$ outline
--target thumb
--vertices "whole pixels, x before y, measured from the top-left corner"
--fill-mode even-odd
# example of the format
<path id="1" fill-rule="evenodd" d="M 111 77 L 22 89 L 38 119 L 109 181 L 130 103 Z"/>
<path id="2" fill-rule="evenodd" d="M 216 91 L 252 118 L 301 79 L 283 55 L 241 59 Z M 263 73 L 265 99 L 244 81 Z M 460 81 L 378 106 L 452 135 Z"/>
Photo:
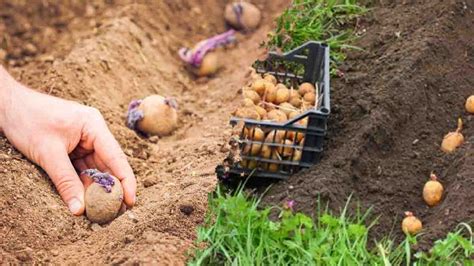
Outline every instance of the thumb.
<path id="1" fill-rule="evenodd" d="M 40 165 L 47 173 L 51 179 L 63 200 L 67 205 L 71 213 L 75 215 L 81 215 L 84 211 L 84 187 L 71 162 L 67 153 L 64 149 L 57 149 L 50 147 L 47 154 L 42 154 L 43 159 L 41 161 Z"/>

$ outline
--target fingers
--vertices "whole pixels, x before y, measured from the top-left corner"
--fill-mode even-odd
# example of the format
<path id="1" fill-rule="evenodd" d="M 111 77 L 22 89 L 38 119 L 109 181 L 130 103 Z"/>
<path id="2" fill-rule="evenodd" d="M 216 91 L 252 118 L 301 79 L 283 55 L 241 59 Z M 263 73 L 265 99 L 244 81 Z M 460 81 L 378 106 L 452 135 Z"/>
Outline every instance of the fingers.
<path id="1" fill-rule="evenodd" d="M 105 167 L 110 169 L 112 174 L 117 177 L 121 181 L 124 191 L 124 201 L 130 207 L 134 205 L 136 198 L 136 180 L 133 171 L 128 162 L 126 156 L 104 122 L 103 122 L 101 126 L 97 128 L 96 134 L 93 145 L 98 158 L 104 165 L 105 163 Z"/>
<path id="2" fill-rule="evenodd" d="M 78 159 L 73 161 L 73 164 L 77 172 L 82 173 L 84 170 L 97 168 L 98 167 L 88 165 L 85 159 Z M 80 180 L 81 180 L 83 184 L 85 189 L 87 189 L 90 184 L 92 184 L 93 181 L 89 176 L 85 175 L 79 174 Z"/>
<path id="3" fill-rule="evenodd" d="M 69 210 L 75 215 L 81 215 L 84 211 L 84 187 L 77 174 L 69 158 L 66 150 L 59 145 L 49 145 L 46 152 L 40 153 L 40 165 L 47 173 L 56 187 L 63 200 L 68 206 Z"/>

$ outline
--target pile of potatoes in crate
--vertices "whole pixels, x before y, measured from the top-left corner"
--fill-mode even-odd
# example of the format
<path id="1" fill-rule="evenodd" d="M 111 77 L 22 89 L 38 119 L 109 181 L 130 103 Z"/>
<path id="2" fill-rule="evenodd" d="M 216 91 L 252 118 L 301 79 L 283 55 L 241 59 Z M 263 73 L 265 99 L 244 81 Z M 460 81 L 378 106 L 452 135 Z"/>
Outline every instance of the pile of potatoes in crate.
<path id="1" fill-rule="evenodd" d="M 242 93 L 243 99 L 241 105 L 232 113 L 235 117 L 280 123 L 283 123 L 294 118 L 310 108 L 314 108 L 318 98 L 317 91 L 314 85 L 306 82 L 301 84 L 296 88 L 292 87 L 288 88 L 285 84 L 278 82 L 274 75 L 268 74 L 260 75 L 252 68 L 251 77 L 251 82 L 242 88 Z M 251 143 L 246 143 L 242 151 L 242 155 L 255 156 L 267 159 L 300 161 L 303 149 L 295 149 L 294 146 L 298 146 L 302 147 L 304 143 L 304 133 L 296 133 L 295 131 L 277 130 L 268 130 L 258 127 L 243 127 L 243 139 L 254 141 Z M 241 161 L 241 166 L 252 169 L 257 168 L 257 161 L 245 159 Z M 278 164 L 262 164 L 263 168 L 273 172 L 278 171 Z M 307 117 L 294 123 L 303 127 L 307 127 Z M 268 144 L 271 143 L 285 144 L 286 146 L 276 147 Z"/>

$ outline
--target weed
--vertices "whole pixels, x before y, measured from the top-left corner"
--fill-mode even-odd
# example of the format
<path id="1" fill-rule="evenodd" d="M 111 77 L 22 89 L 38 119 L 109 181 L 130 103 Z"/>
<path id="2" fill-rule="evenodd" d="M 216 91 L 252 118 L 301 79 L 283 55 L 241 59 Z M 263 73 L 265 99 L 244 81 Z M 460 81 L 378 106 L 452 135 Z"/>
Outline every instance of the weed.
<path id="1" fill-rule="evenodd" d="M 301 45 L 310 40 L 320 41 L 329 44 L 331 51 L 331 62 L 335 71 L 335 66 L 344 60 L 346 56 L 345 49 L 360 49 L 350 44 L 357 38 L 352 28 L 355 18 L 365 13 L 367 9 L 357 4 L 357 0 L 294 0 L 292 4 L 277 20 L 277 26 L 275 31 L 269 34 L 269 41 L 264 45 L 271 49 L 277 48 L 284 51 L 288 51 Z"/>
<path id="2" fill-rule="evenodd" d="M 348 209 L 349 199 L 344 209 L 336 216 L 330 213 L 327 208 L 318 207 L 314 219 L 302 213 L 296 213 L 292 211 L 292 201 L 284 207 L 270 207 L 259 209 L 260 199 L 248 198 L 240 187 L 233 195 L 224 193 L 218 188 L 214 196 L 210 196 L 209 207 L 209 214 L 204 225 L 198 229 L 198 246 L 207 246 L 202 249 L 197 249 L 189 265 L 351 265 L 444 265 L 464 263 L 464 265 L 472 265 L 471 257 L 474 253 L 471 227 L 465 223 L 461 229 L 448 235 L 445 239 L 437 241 L 429 254 L 420 252 L 413 255 L 411 249 L 411 245 L 416 244 L 416 237 L 407 237 L 401 244 L 397 245 L 387 238 L 375 244 L 375 248 L 370 248 L 368 232 L 377 220 L 368 223 L 367 218 L 370 210 L 363 212 L 357 209 L 354 216 L 348 216 Z M 270 219 L 270 213 L 275 211 L 280 214 L 277 220 Z M 462 228 L 471 235 L 467 238 L 462 235 Z"/>

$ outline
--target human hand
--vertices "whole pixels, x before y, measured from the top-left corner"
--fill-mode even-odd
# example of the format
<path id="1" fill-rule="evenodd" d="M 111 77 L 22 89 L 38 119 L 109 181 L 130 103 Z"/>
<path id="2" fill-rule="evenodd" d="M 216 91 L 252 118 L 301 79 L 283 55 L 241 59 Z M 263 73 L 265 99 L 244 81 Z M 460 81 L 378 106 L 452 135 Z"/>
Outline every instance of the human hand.
<path id="1" fill-rule="evenodd" d="M 81 215 L 84 211 L 84 190 L 92 181 L 85 175 L 78 175 L 76 170 L 81 172 L 86 169 L 95 168 L 103 172 L 108 172 L 120 179 L 124 192 L 124 201 L 127 206 L 133 206 L 135 202 L 136 186 L 136 179 L 124 153 L 108 128 L 101 114 L 97 109 L 81 105 L 75 102 L 65 100 L 36 92 L 23 86 L 12 79 L 1 78 L 2 70 L 0 66 L 0 127 L 11 144 L 32 161 L 37 164 L 47 172 L 70 211 L 75 215 Z"/>

